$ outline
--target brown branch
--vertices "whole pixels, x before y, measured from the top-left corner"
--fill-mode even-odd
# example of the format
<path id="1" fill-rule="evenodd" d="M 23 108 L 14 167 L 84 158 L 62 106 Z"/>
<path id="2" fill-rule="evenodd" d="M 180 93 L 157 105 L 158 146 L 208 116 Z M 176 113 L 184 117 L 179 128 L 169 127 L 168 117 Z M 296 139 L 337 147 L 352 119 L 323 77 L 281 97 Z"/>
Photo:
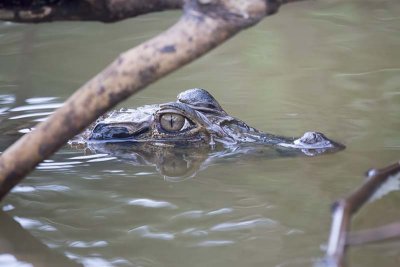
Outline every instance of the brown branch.
<path id="1" fill-rule="evenodd" d="M 113 22 L 152 12 L 175 9 L 182 9 L 184 0 L 101 0 L 47 0 L 45 1 L 31 0 L 29 4 L 24 4 L 18 1 L 6 1 L 0 4 L 0 20 L 28 23 L 35 23 L 62 20 L 81 20 L 85 21 L 89 20 L 107 22 Z"/>
<path id="2" fill-rule="evenodd" d="M 24 23 L 38 23 L 63 20 L 72 21 L 91 21 L 114 22 L 153 12 L 168 10 L 180 9 L 183 7 L 185 0 L 29 0 L 23 1 L 3 0 L 4 2 L 0 4 L 0 20 Z M 280 5 L 292 2 L 302 1 L 304 0 L 264 0 L 269 6 L 276 5 Z M 212 4 L 218 2 L 218 0 L 199 0 L 199 2 Z M 29 2 L 27 5 L 25 2 Z"/>
<path id="3" fill-rule="evenodd" d="M 332 211 L 332 222 L 330 236 L 327 251 L 327 260 L 334 266 L 344 266 L 345 247 L 346 247 L 347 234 L 350 228 L 350 224 L 351 216 L 358 211 L 358 210 L 373 194 L 382 184 L 386 182 L 389 177 L 400 172 L 400 162 L 399 162 L 380 170 L 370 170 L 366 181 L 364 184 L 346 198 L 336 201 L 333 206 Z"/>
<path id="4" fill-rule="evenodd" d="M 120 55 L 113 63 L 74 93 L 64 104 L 44 122 L 40 123 L 35 130 L 21 138 L 4 152 L 0 158 L 0 200 L 38 164 L 52 154 L 70 139 L 92 123 L 95 119 L 124 99 L 143 88 L 149 84 L 197 58 L 231 37 L 241 30 L 257 23 L 265 16 L 276 12 L 280 5 L 275 1 L 253 0 L 247 0 L 244 5 L 242 1 L 230 0 L 215 0 L 210 2 L 202 0 L 188 0 L 185 6 L 185 12 L 181 19 L 167 31 L 140 45 Z"/>

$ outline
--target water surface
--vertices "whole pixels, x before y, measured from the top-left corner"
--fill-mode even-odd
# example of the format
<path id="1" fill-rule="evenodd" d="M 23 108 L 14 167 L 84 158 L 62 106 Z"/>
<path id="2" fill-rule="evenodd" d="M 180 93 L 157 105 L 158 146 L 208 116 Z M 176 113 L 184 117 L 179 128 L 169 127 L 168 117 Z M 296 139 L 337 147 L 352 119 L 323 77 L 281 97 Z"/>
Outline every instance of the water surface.
<path id="1" fill-rule="evenodd" d="M 200 87 L 210 90 L 227 112 L 264 131 L 287 136 L 299 136 L 307 130 L 317 130 L 346 145 L 347 149 L 339 153 L 315 157 L 277 158 L 265 157 L 239 157 L 219 159 L 179 179 L 167 177 L 155 166 L 136 166 L 125 160 L 106 154 L 88 154 L 84 151 L 66 146 L 42 164 L 2 202 L 1 240 L 8 243 L 0 256 L 0 265 L 15 266 L 45 265 L 52 266 L 193 266 L 308 266 L 323 256 L 330 224 L 329 205 L 337 198 L 345 195 L 364 180 L 362 176 L 368 168 L 383 166 L 399 160 L 400 150 L 400 16 L 400 5 L 398 1 L 337 0 L 333 1 L 312 1 L 284 6 L 277 15 L 266 19 L 195 62 L 147 88 L 124 102 L 120 106 L 132 107 L 175 100 L 176 95 L 187 88 Z M 38 25 L 0 23 L 0 146 L 1 152 L 23 134 L 32 130 L 36 123 L 43 120 L 65 101 L 70 94 L 110 62 L 121 52 L 146 40 L 172 25 L 179 16 L 179 11 L 144 16 L 114 24 L 61 22 Z M 353 229 L 363 229 L 399 220 L 400 192 L 393 191 L 366 207 L 354 220 Z M 390 242 L 350 250 L 351 266 L 399 266 L 399 242 Z"/>

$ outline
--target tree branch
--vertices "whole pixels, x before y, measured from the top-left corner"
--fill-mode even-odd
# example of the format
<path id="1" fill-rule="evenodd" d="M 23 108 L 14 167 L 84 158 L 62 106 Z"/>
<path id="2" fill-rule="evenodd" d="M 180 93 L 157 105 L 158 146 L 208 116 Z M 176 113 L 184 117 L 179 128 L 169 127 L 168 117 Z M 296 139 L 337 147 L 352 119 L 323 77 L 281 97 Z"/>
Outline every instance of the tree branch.
<path id="1" fill-rule="evenodd" d="M 101 21 L 102 22 L 113 22 L 152 12 L 175 9 L 182 9 L 184 0 L 30 0 L 22 1 L 4 0 L 4 3 L 0 3 L 0 20 L 28 23 L 36 23 L 63 20 Z"/>
<path id="2" fill-rule="evenodd" d="M 101 115 L 121 101 L 158 79 L 201 56 L 234 35 L 241 30 L 257 23 L 265 16 L 276 12 L 279 7 L 279 2 L 275 1 L 255 0 L 249 0 L 245 2 L 233 0 L 216 0 L 212 1 L 198 0 L 188 0 L 185 5 L 184 15 L 175 25 L 165 32 L 142 44 L 120 55 L 114 62 L 75 92 L 64 104 L 45 121 L 41 123 L 30 133 L 23 136 L 3 153 L 0 158 L 0 200 L 38 164 L 43 160 L 51 155 L 71 138 L 88 126 Z"/>
<path id="3" fill-rule="evenodd" d="M 0 20 L 23 23 L 39 23 L 64 20 L 71 21 L 99 21 L 108 23 L 122 20 L 153 12 L 178 9 L 182 9 L 185 0 L 4 0 L 0 5 Z M 302 0 L 264 0 L 268 6 L 276 5 L 277 6 L 291 2 L 304 1 Z M 218 0 L 199 0 L 200 3 L 207 4 L 211 6 L 219 2 Z"/>
<path id="4" fill-rule="evenodd" d="M 348 238 L 347 236 L 350 229 L 351 216 L 358 211 L 358 210 L 376 191 L 383 184 L 393 175 L 399 175 L 400 171 L 400 161 L 394 164 L 379 170 L 374 169 L 369 171 L 366 182 L 347 197 L 337 201 L 333 204 L 332 213 L 332 222 L 326 257 L 328 262 L 329 262 L 334 266 L 344 266 L 345 249 L 347 244 L 346 242 L 356 238 L 354 237 Z"/>

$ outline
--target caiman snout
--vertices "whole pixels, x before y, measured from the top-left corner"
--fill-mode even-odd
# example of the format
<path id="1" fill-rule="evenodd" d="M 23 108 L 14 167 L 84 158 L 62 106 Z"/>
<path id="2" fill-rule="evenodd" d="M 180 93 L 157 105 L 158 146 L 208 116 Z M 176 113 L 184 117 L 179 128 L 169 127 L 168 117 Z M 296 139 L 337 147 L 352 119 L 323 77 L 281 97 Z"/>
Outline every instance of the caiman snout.
<path id="1" fill-rule="evenodd" d="M 272 147 L 291 148 L 309 155 L 314 155 L 326 152 L 336 151 L 344 148 L 344 146 L 327 138 L 324 134 L 317 132 L 307 132 L 299 138 L 293 138 L 273 135 L 258 130 L 248 125 L 244 122 L 227 114 L 211 94 L 203 89 L 195 88 L 180 93 L 176 102 L 154 105 L 143 106 L 136 109 L 122 109 L 111 113 L 99 122 L 86 134 L 86 142 L 103 140 L 107 142 L 140 142 L 155 146 L 196 147 L 205 146 L 214 147 L 218 145 L 225 147 L 231 147 L 245 143 L 271 146 Z M 312 153 L 306 150 L 313 150 Z"/>

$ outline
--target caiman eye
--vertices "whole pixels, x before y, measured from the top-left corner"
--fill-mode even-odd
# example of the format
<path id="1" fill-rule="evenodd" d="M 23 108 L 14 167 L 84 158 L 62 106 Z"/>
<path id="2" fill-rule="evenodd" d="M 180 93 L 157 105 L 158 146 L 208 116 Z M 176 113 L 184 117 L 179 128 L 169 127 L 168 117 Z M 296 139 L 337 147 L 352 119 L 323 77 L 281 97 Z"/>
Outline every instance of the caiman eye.
<path id="1" fill-rule="evenodd" d="M 160 116 L 160 124 L 163 130 L 170 132 L 177 132 L 183 130 L 185 130 L 189 125 L 187 118 L 179 114 L 173 113 L 165 113 Z"/>

